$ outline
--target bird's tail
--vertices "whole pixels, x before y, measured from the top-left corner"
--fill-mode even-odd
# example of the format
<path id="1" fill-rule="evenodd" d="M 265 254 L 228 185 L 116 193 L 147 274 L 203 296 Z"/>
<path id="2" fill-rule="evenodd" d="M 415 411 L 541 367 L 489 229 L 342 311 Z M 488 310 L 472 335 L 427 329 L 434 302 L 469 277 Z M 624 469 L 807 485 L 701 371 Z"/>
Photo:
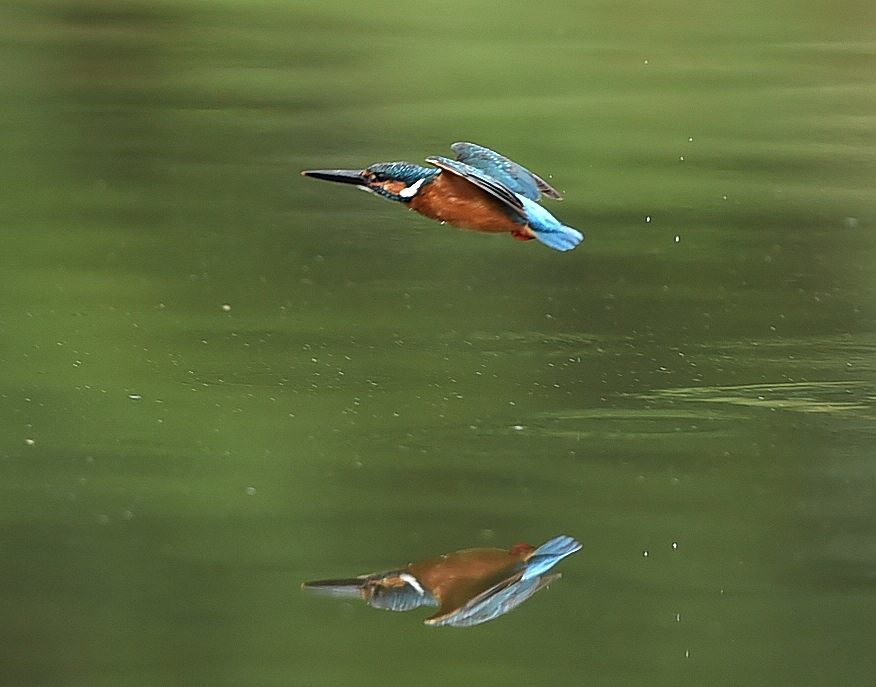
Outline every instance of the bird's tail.
<path id="1" fill-rule="evenodd" d="M 526 563 L 526 568 L 523 579 L 529 579 L 541 575 L 567 556 L 580 550 L 582 546 L 578 541 L 571 537 L 565 535 L 561 535 L 546 542 L 540 546 L 531 554 Z"/>
<path id="2" fill-rule="evenodd" d="M 558 251 L 568 251 L 573 249 L 583 241 L 584 235 L 577 230 L 571 227 L 563 225 L 546 229 L 536 229 L 532 227 L 535 238 L 542 243 Z"/>
<path id="3" fill-rule="evenodd" d="M 524 208 L 528 225 L 534 234 L 536 239 L 546 245 L 556 250 L 563 251 L 568 251 L 574 248 L 583 241 L 584 235 L 574 228 L 563 225 L 549 212 L 541 205 L 526 198 L 518 196 Z"/>

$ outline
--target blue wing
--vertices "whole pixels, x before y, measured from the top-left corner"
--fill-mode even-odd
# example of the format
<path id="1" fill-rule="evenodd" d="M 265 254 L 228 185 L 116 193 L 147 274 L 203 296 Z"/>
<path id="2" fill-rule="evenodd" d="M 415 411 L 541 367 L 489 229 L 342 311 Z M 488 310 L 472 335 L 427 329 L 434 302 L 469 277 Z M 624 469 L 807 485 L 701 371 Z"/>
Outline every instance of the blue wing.
<path id="1" fill-rule="evenodd" d="M 525 219 L 526 213 L 523 203 L 517 195 L 500 181 L 490 176 L 481 170 L 459 161 L 450 159 L 440 156 L 430 156 L 426 161 L 462 178 L 478 187 L 504 204 L 510 209 Z"/>
<path id="2" fill-rule="evenodd" d="M 541 178 L 517 163 L 489 149 L 470 142 L 458 142 L 451 145 L 451 149 L 457 154 L 457 160 L 486 173 L 490 177 L 500 182 L 512 191 L 537 202 L 542 194 L 559 201 L 563 197 L 551 186 Z"/>
<path id="3" fill-rule="evenodd" d="M 472 599 L 462 607 L 444 615 L 430 617 L 424 621 L 427 625 L 438 626 L 467 627 L 490 621 L 512 610 L 527 600 L 538 591 L 561 577 L 559 573 L 545 576 L 523 579 L 521 572 L 486 590 Z"/>

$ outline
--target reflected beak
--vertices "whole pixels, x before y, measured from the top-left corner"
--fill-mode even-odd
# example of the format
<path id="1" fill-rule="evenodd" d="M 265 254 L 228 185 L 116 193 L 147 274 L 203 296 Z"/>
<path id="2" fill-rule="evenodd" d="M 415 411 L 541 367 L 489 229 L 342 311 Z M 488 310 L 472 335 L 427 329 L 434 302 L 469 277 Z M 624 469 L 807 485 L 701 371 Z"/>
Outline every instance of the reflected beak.
<path id="1" fill-rule="evenodd" d="M 318 179 L 335 182 L 360 186 L 364 186 L 368 183 L 366 177 L 364 176 L 365 172 L 361 170 L 303 170 L 301 175 Z"/>

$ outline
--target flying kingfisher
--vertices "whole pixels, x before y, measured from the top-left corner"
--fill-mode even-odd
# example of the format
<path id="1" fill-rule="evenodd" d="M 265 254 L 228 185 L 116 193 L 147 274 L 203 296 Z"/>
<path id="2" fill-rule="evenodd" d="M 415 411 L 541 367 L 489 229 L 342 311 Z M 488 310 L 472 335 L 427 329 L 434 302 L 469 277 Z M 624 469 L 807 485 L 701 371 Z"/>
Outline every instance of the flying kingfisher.
<path id="1" fill-rule="evenodd" d="M 468 142 L 457 142 L 450 147 L 457 155 L 456 161 L 437 155 L 425 159 L 436 167 L 425 167 L 408 162 L 376 163 L 363 170 L 304 170 L 301 175 L 353 185 L 391 200 L 403 203 L 424 216 L 464 228 L 493 233 L 509 232 L 515 238 L 521 240 L 535 239 L 556 250 L 567 251 L 576 247 L 584 238 L 582 233 L 561 223 L 537 202 L 542 195 L 559 200 L 562 196 L 543 179 L 511 160 L 487 148 Z"/>
<path id="2" fill-rule="evenodd" d="M 422 606 L 438 606 L 438 611 L 424 621 L 427 625 L 438 626 L 468 627 L 492 620 L 517 607 L 541 589 L 560 578 L 561 573 L 547 574 L 552 567 L 565 557 L 581 549 L 581 543 L 568 536 L 562 535 L 551 539 L 537 548 L 527 544 L 518 544 L 507 550 L 495 548 L 479 548 L 462 550 L 415 563 L 387 572 L 368 574 L 353 578 L 320 580 L 302 583 L 304 589 L 344 597 L 361 598 L 371 607 L 395 611 L 405 611 Z"/>

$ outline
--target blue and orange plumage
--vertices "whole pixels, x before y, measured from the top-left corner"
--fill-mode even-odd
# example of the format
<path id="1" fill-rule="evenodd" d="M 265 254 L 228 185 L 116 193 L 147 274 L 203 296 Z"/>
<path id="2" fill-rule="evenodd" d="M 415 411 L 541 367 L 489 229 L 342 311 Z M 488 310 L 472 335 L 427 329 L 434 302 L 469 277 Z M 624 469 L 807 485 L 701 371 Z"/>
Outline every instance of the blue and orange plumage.
<path id="1" fill-rule="evenodd" d="M 404 203 L 411 209 L 427 217 L 463 228 L 492 233 L 508 233 L 520 240 L 536 239 L 552 248 L 562 251 L 571 250 L 583 240 L 583 233 L 564 225 L 537 202 L 542 195 L 559 200 L 561 195 L 544 180 L 518 164 L 492 150 L 472 143 L 458 142 L 450 146 L 457 155 L 456 161 L 436 155 L 425 159 L 436 167 L 425 167 L 407 162 L 378 163 L 361 170 L 306 170 L 301 173 L 310 177 L 354 185 L 391 200 Z"/>
<path id="2" fill-rule="evenodd" d="M 369 574 L 353 578 L 319 580 L 303 583 L 303 589 L 346 597 L 361 598 L 372 607 L 396 611 L 405 611 L 422 606 L 438 606 L 438 611 L 423 622 L 432 626 L 466 627 L 490 621 L 512 610 L 543 588 L 560 578 L 560 573 L 547 574 L 550 569 L 565 557 L 581 549 L 581 544 L 571 537 L 560 535 L 537 548 L 527 544 L 518 544 L 507 550 L 492 548 L 467 549 L 407 565 L 392 571 Z"/>

